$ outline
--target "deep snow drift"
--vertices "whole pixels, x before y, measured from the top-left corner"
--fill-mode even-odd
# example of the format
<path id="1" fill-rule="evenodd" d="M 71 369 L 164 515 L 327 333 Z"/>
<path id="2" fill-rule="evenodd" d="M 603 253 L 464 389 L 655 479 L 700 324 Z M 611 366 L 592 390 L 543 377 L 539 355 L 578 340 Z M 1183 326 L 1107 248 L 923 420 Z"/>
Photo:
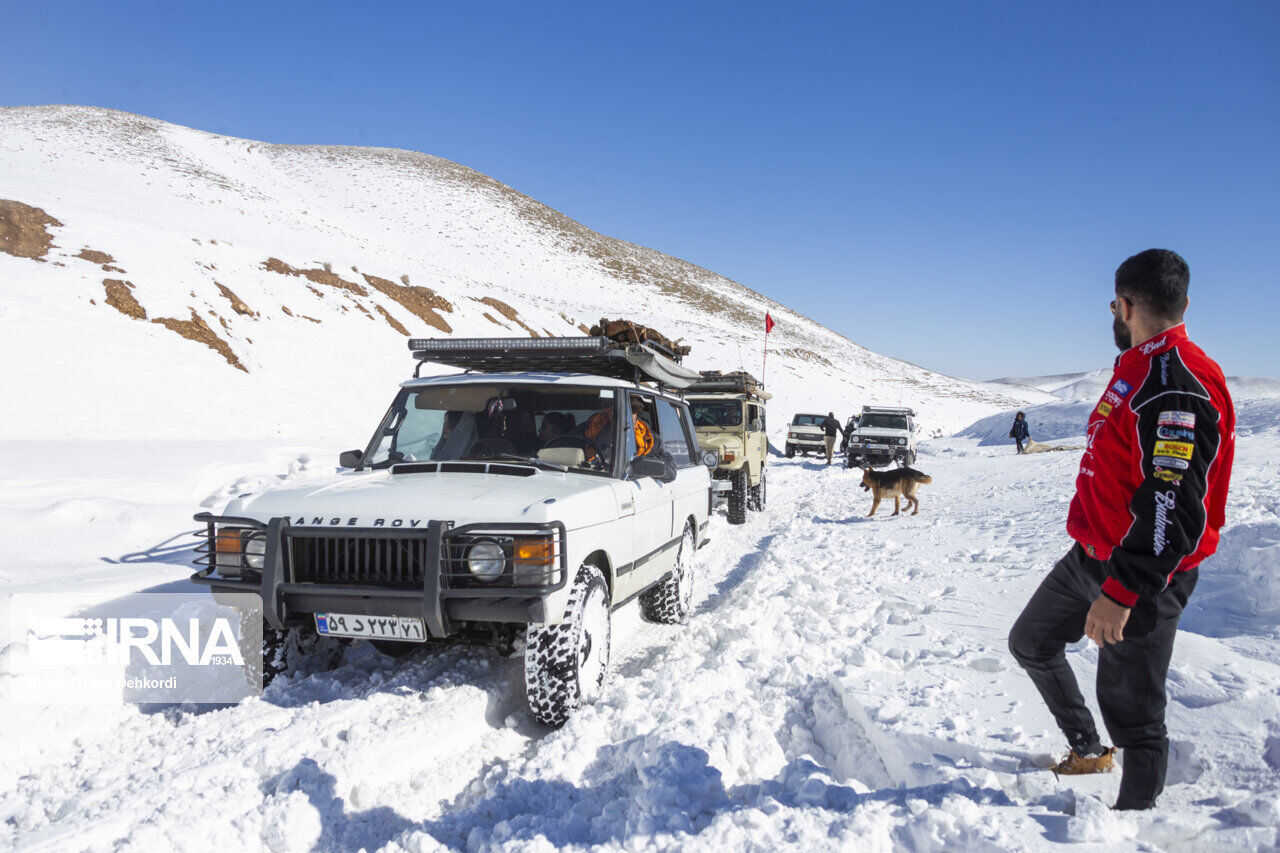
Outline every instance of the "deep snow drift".
<path id="1" fill-rule="evenodd" d="M 524 707 L 519 655 L 507 660 L 488 650 L 421 651 L 397 663 L 356 642 L 336 669 L 278 681 L 261 698 L 223 709 L 3 705 L 8 748 L 0 785 L 1 838 L 20 849 L 150 849 L 409 850 L 577 847 L 687 849 L 1057 849 L 1073 842 L 1101 842 L 1099 849 L 1270 849 L 1280 841 L 1280 572 L 1280 456 L 1273 431 L 1242 439 L 1222 551 L 1207 564 L 1183 624 L 1169 680 L 1173 756 L 1168 789 L 1156 813 L 1119 816 L 1106 811 L 1118 776 L 1058 782 L 1040 767 L 1062 748 L 1061 737 L 1006 651 L 1004 637 L 1023 602 L 1068 543 L 1061 528 L 1078 458 L 1068 453 L 1021 457 L 957 438 L 924 443 L 918 466 L 933 476 L 917 516 L 863 518 L 871 503 L 849 470 L 774 457 L 768 511 L 733 529 L 718 515 L 700 557 L 696 613 L 685 627 L 642 624 L 632 604 L 617 614 L 614 669 L 602 699 L 555 733 L 539 728 Z M 14 476 L 0 488 L 0 520 L 5 538 L 61 536 L 56 548 L 24 549 L 17 560 L 28 580 L 40 575 L 111 597 L 139 588 L 182 588 L 191 552 L 173 539 L 199 496 L 223 493 L 219 486 L 331 471 L 331 449 L 171 444 L 168 465 L 148 472 L 134 463 L 147 448 L 124 441 L 79 444 L 13 443 L 0 450 L 0 462 Z M 1086 686 L 1097 655 L 1083 642 L 1070 655 Z M 103 469 L 100 479 L 76 476 L 86 459 Z M 33 489 L 50 507 L 30 510 Z"/>

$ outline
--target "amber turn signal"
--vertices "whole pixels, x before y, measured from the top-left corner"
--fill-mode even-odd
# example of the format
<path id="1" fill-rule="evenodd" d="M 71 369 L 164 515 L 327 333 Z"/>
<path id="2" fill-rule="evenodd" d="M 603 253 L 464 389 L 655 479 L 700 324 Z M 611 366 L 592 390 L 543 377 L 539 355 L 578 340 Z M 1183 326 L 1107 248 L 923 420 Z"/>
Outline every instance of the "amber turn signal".
<path id="1" fill-rule="evenodd" d="M 550 539 L 515 539 L 514 544 L 514 559 L 516 563 L 536 565 L 552 565 L 555 560 L 554 542 Z"/>
<path id="2" fill-rule="evenodd" d="M 220 553 L 227 553 L 240 554 L 242 550 L 242 530 L 235 528 L 223 528 L 218 530 L 216 534 L 215 547 L 216 552 Z"/>

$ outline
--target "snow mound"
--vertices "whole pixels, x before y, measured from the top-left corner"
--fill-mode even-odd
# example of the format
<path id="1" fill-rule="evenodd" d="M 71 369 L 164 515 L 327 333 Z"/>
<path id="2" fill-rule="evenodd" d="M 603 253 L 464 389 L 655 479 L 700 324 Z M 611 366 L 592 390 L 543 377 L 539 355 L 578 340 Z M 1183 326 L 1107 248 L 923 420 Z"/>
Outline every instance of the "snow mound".
<path id="1" fill-rule="evenodd" d="M 1020 410 L 1025 413 L 1030 435 L 1035 441 L 1044 442 L 1079 437 L 1084 434 L 1089 413 L 1093 406 L 1093 402 L 1073 401 L 1059 402 L 1028 406 Z M 1008 437 L 1016 411 L 1009 410 L 982 418 L 958 433 L 956 437 L 977 439 L 980 446 L 1010 445 L 1013 441 Z"/>
<path id="2" fill-rule="evenodd" d="M 1280 636 L 1280 543 L 1280 521 L 1241 524 L 1225 529 L 1216 553 L 1202 564 L 1196 589 L 1182 617 L 1180 628 L 1211 637 L 1258 636 Z"/>

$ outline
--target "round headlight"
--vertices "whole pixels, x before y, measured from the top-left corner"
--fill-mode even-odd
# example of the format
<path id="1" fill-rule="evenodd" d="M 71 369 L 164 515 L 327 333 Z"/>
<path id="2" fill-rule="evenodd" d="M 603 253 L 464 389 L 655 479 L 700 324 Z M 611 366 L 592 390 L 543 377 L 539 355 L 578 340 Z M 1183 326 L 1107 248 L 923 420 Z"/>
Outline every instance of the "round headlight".
<path id="1" fill-rule="evenodd" d="M 247 567 L 261 571 L 264 565 L 265 549 L 266 540 L 264 536 L 260 535 L 256 535 L 245 539 L 244 552 L 244 559 Z"/>
<path id="2" fill-rule="evenodd" d="M 898 444 L 901 445 L 905 445 L 908 441 L 904 438 L 899 438 L 898 440 Z"/>
<path id="3" fill-rule="evenodd" d="M 506 563 L 506 556 L 501 546 L 497 543 L 490 540 L 486 540 L 473 544 L 467 552 L 466 560 L 468 569 L 477 579 L 488 582 L 495 580 L 502 574 Z"/>

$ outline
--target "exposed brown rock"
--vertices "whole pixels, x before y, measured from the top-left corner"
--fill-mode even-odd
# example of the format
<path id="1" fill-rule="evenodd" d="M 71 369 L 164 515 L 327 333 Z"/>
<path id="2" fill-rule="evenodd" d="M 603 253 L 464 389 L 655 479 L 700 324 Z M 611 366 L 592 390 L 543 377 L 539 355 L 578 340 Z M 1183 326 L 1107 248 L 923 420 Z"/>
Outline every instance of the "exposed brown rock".
<path id="1" fill-rule="evenodd" d="M 106 293 L 106 303 L 120 312 L 133 319 L 142 320 L 147 320 L 147 312 L 136 299 L 132 292 L 133 285 L 129 282 L 115 279 L 104 279 L 103 283 Z"/>
<path id="2" fill-rule="evenodd" d="M 515 323 L 528 332 L 531 337 L 541 337 L 537 332 L 521 320 L 517 311 L 509 305 L 493 297 L 486 297 L 476 300 L 493 308 L 509 320 Z"/>
<path id="3" fill-rule="evenodd" d="M 406 336 L 410 335 L 409 330 L 405 327 L 380 305 L 375 304 L 375 308 L 392 327 L 397 331 Z"/>
<path id="4" fill-rule="evenodd" d="M 125 270 L 119 267 L 115 266 L 111 264 L 103 264 L 101 268 L 105 271 L 117 273 L 121 274 L 125 274 L 127 272 Z"/>
<path id="5" fill-rule="evenodd" d="M 584 335 L 589 335 L 590 331 L 589 327 L 584 324 L 579 323 L 577 327 Z"/>
<path id="6" fill-rule="evenodd" d="M 280 274 L 301 277 L 321 285 L 347 291 L 362 296 L 367 296 L 368 292 L 364 287 L 356 283 L 348 281 L 327 269 L 322 268 L 304 269 L 298 269 L 276 258 L 270 258 L 262 264 L 264 269 Z"/>
<path id="7" fill-rule="evenodd" d="M 96 264 L 103 265 L 115 263 L 115 260 L 110 254 L 89 248 L 85 246 L 75 257 L 89 261 Z"/>
<path id="8" fill-rule="evenodd" d="M 483 313 L 484 318 L 488 320 L 496 325 L 502 326 L 502 323 L 490 314 L 487 312 Z"/>
<path id="9" fill-rule="evenodd" d="M 292 311 L 286 306 L 282 306 L 282 311 L 288 316 L 293 317 L 294 315 Z"/>
<path id="10" fill-rule="evenodd" d="M 255 317 L 259 315 L 251 309 L 233 292 L 228 288 L 220 283 L 216 282 L 215 283 L 223 297 L 227 299 L 231 305 L 233 311 L 240 315 Z"/>
<path id="11" fill-rule="evenodd" d="M 178 334 L 182 337 L 205 345 L 222 355 L 230 365 L 247 373 L 248 372 L 229 345 L 213 331 L 192 307 L 190 320 L 180 320 L 172 318 L 157 318 L 150 321 L 159 324 Z"/>
<path id="12" fill-rule="evenodd" d="M 0 251 L 17 257 L 42 260 L 53 246 L 52 237 L 46 229 L 50 226 L 60 227 L 64 224 L 50 216 L 43 210 L 12 200 L 0 200 Z"/>
<path id="13" fill-rule="evenodd" d="M 369 286 L 389 297 L 431 326 L 446 333 L 452 333 L 452 328 L 437 311 L 452 312 L 454 305 L 428 288 L 416 286 L 401 285 L 380 277 L 364 274 L 363 277 Z"/>

